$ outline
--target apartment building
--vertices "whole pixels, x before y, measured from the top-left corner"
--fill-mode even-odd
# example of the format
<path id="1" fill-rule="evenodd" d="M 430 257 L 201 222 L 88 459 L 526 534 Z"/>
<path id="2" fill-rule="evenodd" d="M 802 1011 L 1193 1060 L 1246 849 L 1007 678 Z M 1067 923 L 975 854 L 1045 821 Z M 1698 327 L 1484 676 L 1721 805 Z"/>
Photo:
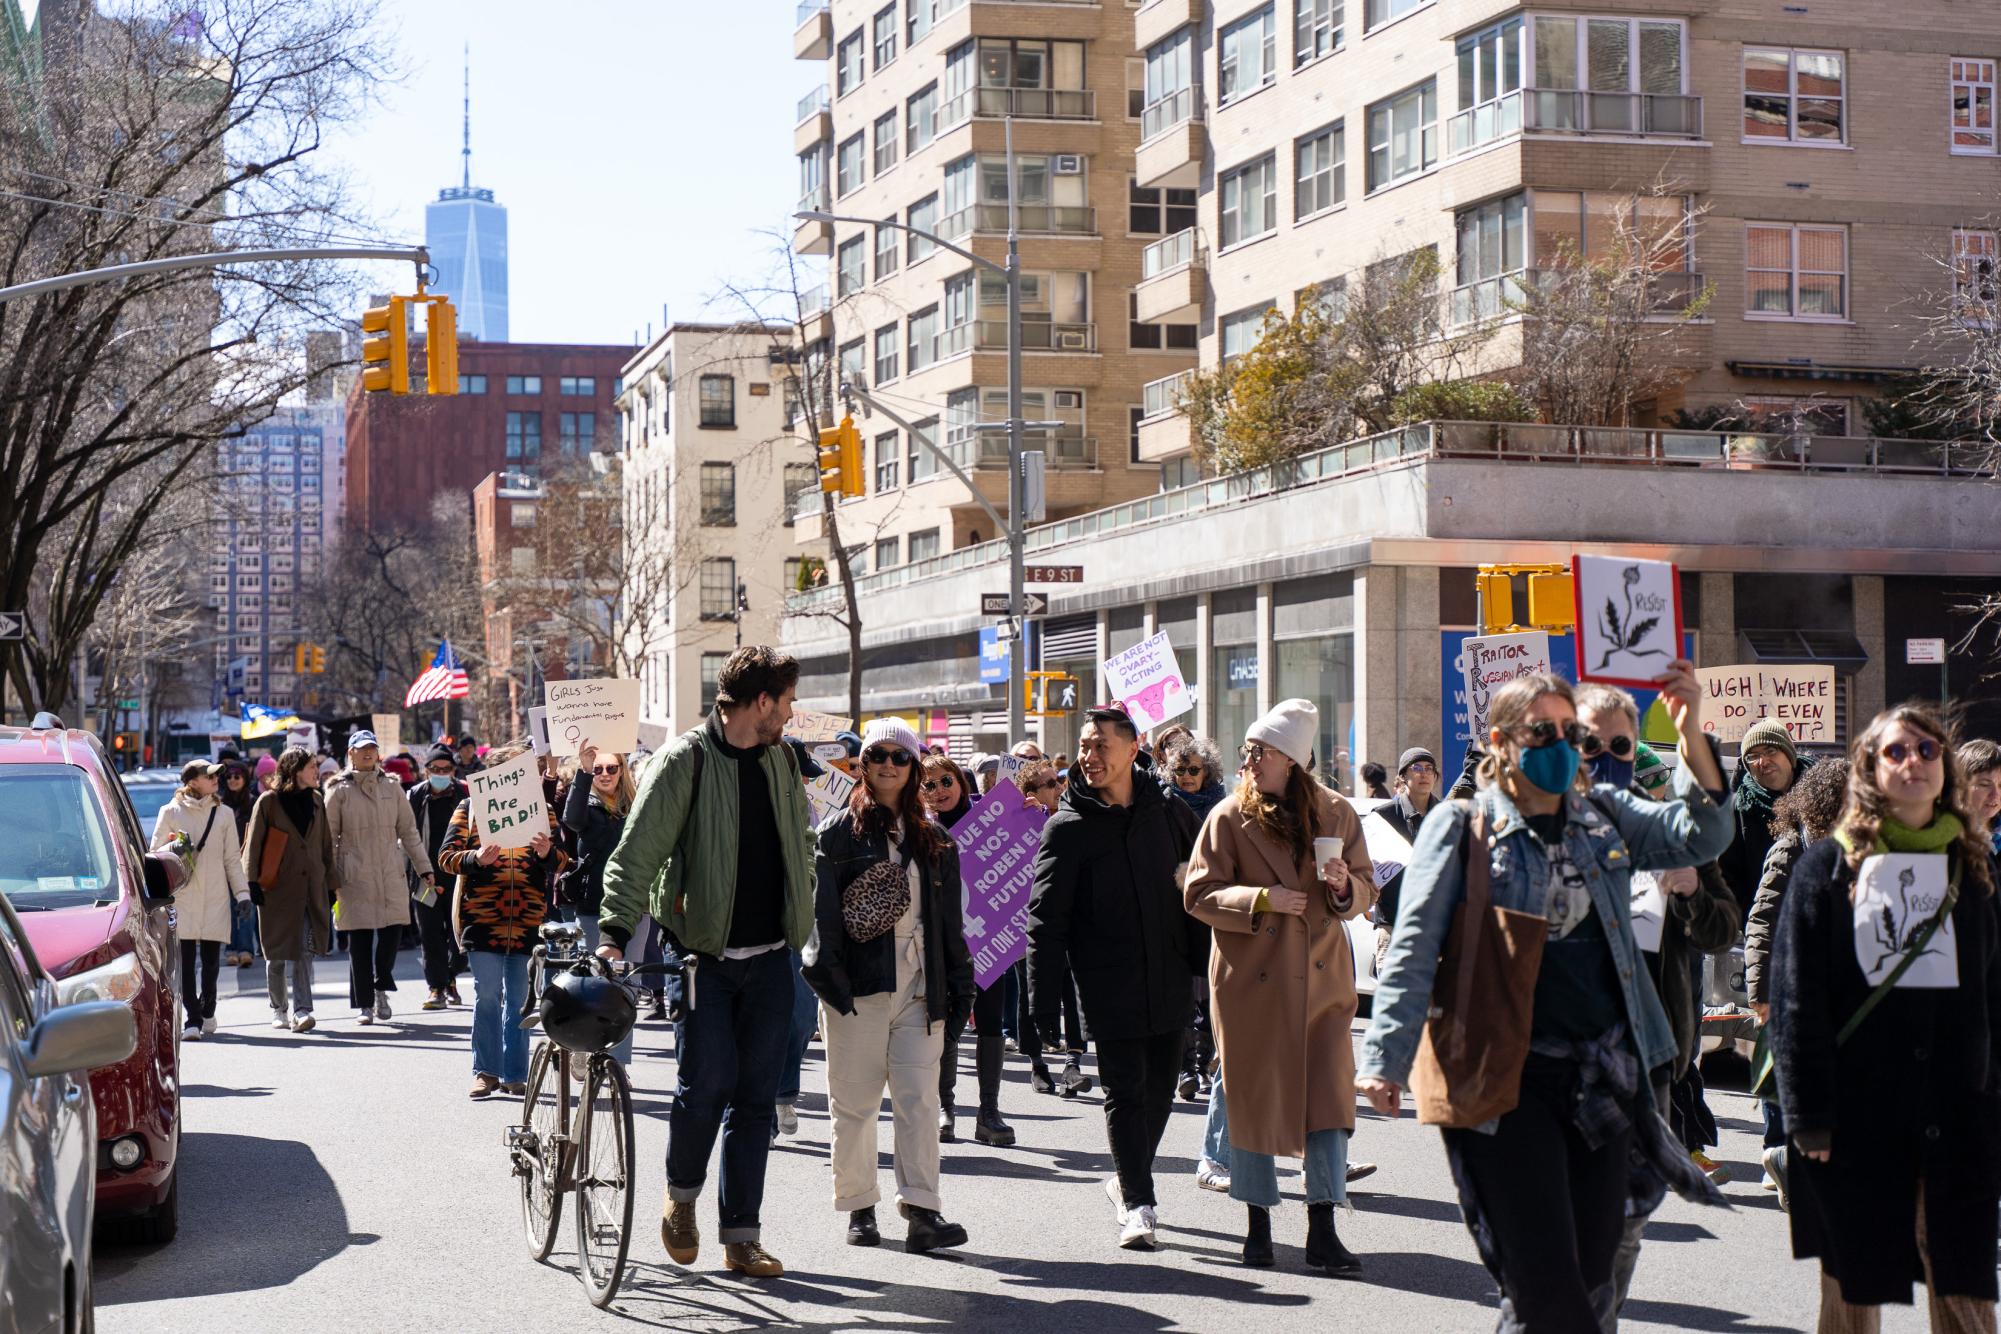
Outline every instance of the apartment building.
<path id="1" fill-rule="evenodd" d="M 797 357 L 795 331 L 790 325 L 676 323 L 625 363 L 617 405 L 627 554 L 620 628 L 624 656 L 640 663 L 643 739 L 652 746 L 697 724 L 713 704 L 722 663 L 737 643 L 775 643 L 787 594 L 807 586 L 820 559 L 817 547 L 796 537 L 793 516 L 804 496 L 820 497 L 813 441 L 794 432 L 786 397 Z"/>
<path id="2" fill-rule="evenodd" d="M 1145 74 L 1136 184 L 1198 192 L 1189 225 L 1148 248 L 1136 299 L 1140 319 L 1199 320 L 1201 363 L 1211 367 L 1254 344 L 1264 312 L 1313 292 L 1338 303 L 1343 283 L 1369 264 L 1434 246 L 1453 290 L 1440 294 L 1454 323 L 1507 317 L 1506 295 L 1556 263 L 1567 245 L 1589 258 L 1607 253 L 1622 209 L 1685 240 L 1667 251 L 1658 283 L 1665 302 L 1709 290 L 1681 391 L 1640 406 L 1641 425 L 1679 408 L 1730 407 L 1809 417 L 1817 434 L 1867 434 L 1858 405 L 1913 366 L 1911 299 L 1959 280 L 1966 296 L 1991 306 L 2000 172 L 1995 114 L 2001 35 L 1986 7 L 1936 0 L 1897 5 L 1894 26 L 1877 0 L 1692 0 L 1525 7 L 1491 0 L 1146 0 L 1132 17 Z M 1188 424 L 1174 413 L 1176 382 L 1163 378 L 1147 386 L 1138 457 L 1170 464 L 1189 453 Z"/>
<path id="3" fill-rule="evenodd" d="M 800 103 L 796 140 L 804 210 L 896 222 L 935 234 L 993 263 L 1003 261 L 1009 220 L 1008 132 L 1011 123 L 1023 291 L 1024 418 L 1044 425 L 1026 443 L 1046 456 L 1046 514 L 1058 518 L 1159 490 L 1162 470 L 1137 454 L 1142 385 L 1195 364 L 1195 319 L 1139 322 L 1132 306 L 1144 247 L 1187 224 L 1194 192 L 1135 185 L 1130 171 L 1141 128 L 1142 67 L 1135 53 L 1132 6 L 1118 0 L 813 0 L 800 7 L 794 52 L 824 72 Z M 867 570 L 923 561 L 995 535 L 972 489 L 1003 512 L 1008 502 L 1006 438 L 977 427 L 1006 419 L 1007 293 L 1004 279 L 910 232 L 867 223 L 802 221 L 793 240 L 797 253 L 829 258 L 828 284 L 805 298 L 802 336 L 814 358 L 833 359 L 842 378 L 870 387 L 912 431 L 874 414 L 863 425 L 868 493 L 841 506 L 841 538 Z M 971 481 L 968 487 L 912 440 L 918 432 L 940 445 Z M 819 539 L 822 521 L 801 515 L 800 537 Z"/>

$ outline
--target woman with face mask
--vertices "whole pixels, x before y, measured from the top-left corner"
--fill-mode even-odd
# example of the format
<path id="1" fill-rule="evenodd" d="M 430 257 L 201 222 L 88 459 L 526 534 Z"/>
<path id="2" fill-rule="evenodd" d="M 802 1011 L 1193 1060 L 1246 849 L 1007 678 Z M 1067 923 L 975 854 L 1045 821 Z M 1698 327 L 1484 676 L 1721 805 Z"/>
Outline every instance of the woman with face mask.
<path id="1" fill-rule="evenodd" d="M 1518 1078 L 1481 1083 L 1482 1070 L 1458 1058 L 1456 1040 L 1425 1046 L 1419 1118 L 1440 1125 L 1463 1213 L 1482 1260 L 1503 1289 L 1505 1327 L 1535 1332 L 1597 1330 L 1612 1300 L 1613 1263 L 1627 1214 L 1652 1211 L 1668 1188 L 1708 1203 L 1721 1198 L 1660 1122 L 1648 1074 L 1676 1060 L 1674 1034 L 1643 969 L 1630 918 L 1631 872 L 1699 865 L 1721 853 L 1732 834 L 1722 772 L 1699 724 L 1700 691 L 1690 663 L 1678 659 L 1658 680 L 1681 745 L 1673 800 L 1655 803 L 1585 782 L 1572 686 L 1553 674 L 1522 676 L 1495 693 L 1474 802 L 1446 806 L 1424 821 L 1403 885 L 1403 897 L 1358 1065 L 1358 1089 L 1385 1115 L 1395 1115 L 1427 1028 L 1505 1042 L 1481 1047 L 1486 1062 L 1499 1050 Z M 1448 938 L 1488 966 L 1451 971 L 1450 1012 L 1431 1017 L 1435 988 L 1446 988 Z M 1517 943 L 1512 968 L 1473 948 L 1476 927 Z M 1477 913 L 1469 899 L 1469 865 L 1491 907 Z"/>
<path id="2" fill-rule="evenodd" d="M 467 963 L 453 938 L 450 917 L 452 884 L 445 882 L 428 905 L 420 895 L 413 898 L 428 994 L 420 1008 L 439 1011 L 462 1002 L 454 979 Z M 452 814 L 469 793 L 457 776 L 457 763 L 449 747 L 434 745 L 426 757 L 423 777 L 406 793 L 425 852 L 434 867 L 450 830 Z"/>

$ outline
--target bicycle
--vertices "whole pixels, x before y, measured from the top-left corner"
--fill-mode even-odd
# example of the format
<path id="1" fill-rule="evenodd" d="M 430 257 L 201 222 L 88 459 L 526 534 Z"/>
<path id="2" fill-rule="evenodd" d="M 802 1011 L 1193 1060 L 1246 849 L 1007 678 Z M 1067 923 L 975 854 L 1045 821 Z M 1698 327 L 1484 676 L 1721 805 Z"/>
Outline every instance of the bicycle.
<path id="1" fill-rule="evenodd" d="M 581 1279 L 592 1304 L 601 1309 L 613 1302 L 621 1282 L 631 1239 L 634 1129 L 630 1086 L 622 1064 L 605 1049 L 579 1053 L 543 1035 L 532 1054 L 520 1121 L 504 1133 L 515 1175 L 521 1179 L 523 1217 L 530 1255 L 541 1263 L 552 1251 L 566 1192 L 575 1195 L 573 1213 Z M 537 1027 L 546 980 L 559 972 L 595 975 L 635 994 L 640 976 L 678 971 L 673 963 L 614 966 L 580 948 L 581 929 L 569 923 L 545 923 L 531 955 L 528 994 L 520 1022 L 524 1028 Z M 580 1091 L 573 1108 L 570 1085 L 575 1078 Z"/>

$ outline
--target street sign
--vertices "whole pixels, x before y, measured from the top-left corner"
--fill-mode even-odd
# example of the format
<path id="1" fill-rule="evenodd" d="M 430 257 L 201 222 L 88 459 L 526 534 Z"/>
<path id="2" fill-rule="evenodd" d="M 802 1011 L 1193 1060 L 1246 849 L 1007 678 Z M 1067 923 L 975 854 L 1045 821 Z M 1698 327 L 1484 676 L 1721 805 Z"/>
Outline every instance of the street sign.
<path id="1" fill-rule="evenodd" d="M 136 711 L 141 707 L 141 701 L 137 698 L 129 697 L 116 700 L 116 707 L 121 710 Z"/>
<path id="2" fill-rule="evenodd" d="M 1082 566 L 1064 566 L 1030 565 L 1025 568 L 1025 582 L 1037 584 L 1077 584 L 1084 582 L 1084 571 Z"/>
<path id="3" fill-rule="evenodd" d="M 1906 665 L 1943 665 L 1946 661 L 1946 641 L 1942 638 L 1913 638 L 1906 641 Z"/>
<path id="4" fill-rule="evenodd" d="M 1008 595 L 1003 593 L 981 595 L 981 615 L 1006 616 L 1011 614 Z M 1042 616 L 1048 613 L 1048 600 L 1046 595 L 1030 592 L 1024 592 L 1025 614 L 1029 616 Z"/>
<path id="5" fill-rule="evenodd" d="M 16 641 L 25 639 L 26 629 L 26 612 L 0 612 L 0 641 Z"/>

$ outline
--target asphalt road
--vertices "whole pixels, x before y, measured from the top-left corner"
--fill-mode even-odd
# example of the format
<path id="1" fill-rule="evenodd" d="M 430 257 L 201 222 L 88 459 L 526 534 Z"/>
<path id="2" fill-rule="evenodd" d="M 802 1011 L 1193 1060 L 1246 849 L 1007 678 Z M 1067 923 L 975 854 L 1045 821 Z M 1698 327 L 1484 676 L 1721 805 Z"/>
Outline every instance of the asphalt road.
<path id="1" fill-rule="evenodd" d="M 882 1209 L 885 1244 L 872 1252 L 843 1245 L 844 1217 L 832 1210 L 821 1049 L 809 1052 L 800 1135 L 775 1149 L 763 1214 L 766 1245 L 789 1266 L 785 1279 L 752 1283 L 722 1271 L 712 1194 L 703 1201 L 704 1252 L 687 1271 L 666 1261 L 657 1230 L 672 1043 L 664 1025 L 642 1023 L 633 1071 L 644 1177 L 636 1208 L 635 1263 L 613 1312 L 591 1310 L 576 1279 L 568 1216 L 549 1264 L 529 1260 L 501 1135 L 519 1100 L 470 1101 L 469 1010 L 420 1013 L 421 984 L 405 982 L 391 1024 L 364 1028 L 347 1016 L 344 965 L 320 970 L 318 1031 L 302 1036 L 270 1030 L 260 968 L 225 972 L 220 1034 L 186 1048 L 181 1235 L 166 1248 L 101 1248 L 96 1263 L 102 1331 L 517 1331 L 658 1328 L 714 1334 L 765 1329 L 1199 1331 L 1301 1330 L 1338 1320 L 1381 1331 L 1491 1329 L 1495 1294 L 1461 1224 L 1435 1131 L 1363 1113 L 1352 1157 L 1381 1164 L 1339 1226 L 1368 1267 L 1363 1282 L 1338 1282 L 1305 1269 L 1300 1174 L 1282 1169 L 1276 1269 L 1250 1272 L 1237 1264 L 1242 1209 L 1192 1184 L 1204 1117 L 1200 1104 L 1179 1104 L 1160 1157 L 1161 1250 L 1149 1256 L 1120 1251 L 1101 1179 L 1111 1171 L 1097 1094 L 1068 1102 L 1032 1092 L 1025 1061 L 1011 1060 L 1003 1107 L 1022 1142 L 1004 1151 L 966 1142 L 945 1148 L 947 1214 L 969 1228 L 970 1245 L 948 1256 L 906 1257 L 894 1208 Z M 1792 1262 L 1776 1198 L 1757 1188 L 1757 1110 L 1743 1095 L 1711 1093 L 1725 1137 L 1716 1154 L 1736 1171 L 1729 1212 L 1669 1201 L 1650 1226 L 1624 1328 L 1634 1330 L 1777 1331 L 1811 1327 L 1818 1292 L 1812 1267 Z M 970 1040 L 962 1050 L 961 1098 L 974 1096 Z M 1918 1330 L 1921 1314 L 1893 1309 L 1885 1328 Z M 397 975 L 418 977 L 415 958 L 405 954 Z"/>

